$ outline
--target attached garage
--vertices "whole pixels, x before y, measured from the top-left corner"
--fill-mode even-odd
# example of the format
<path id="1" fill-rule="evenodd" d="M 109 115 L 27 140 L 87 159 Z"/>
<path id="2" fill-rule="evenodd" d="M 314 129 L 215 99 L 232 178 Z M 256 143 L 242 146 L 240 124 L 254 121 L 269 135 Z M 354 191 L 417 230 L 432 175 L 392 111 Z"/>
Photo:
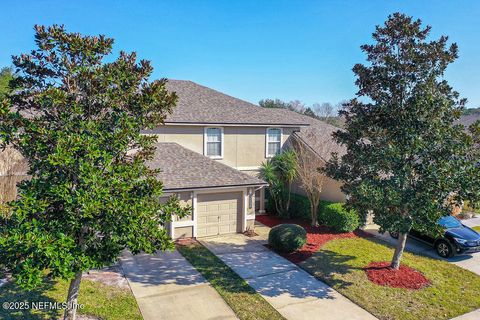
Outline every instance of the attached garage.
<path id="1" fill-rule="evenodd" d="M 242 222 L 238 219 L 242 217 L 242 192 L 229 192 L 227 193 L 220 193 L 198 194 L 197 197 L 197 237 L 212 236 L 238 232 Z"/>
<path id="2" fill-rule="evenodd" d="M 154 169 L 160 169 L 159 178 L 164 186 L 163 202 L 167 200 L 169 196 L 176 195 L 179 199 L 181 204 L 190 206 L 192 210 L 191 214 L 185 217 L 174 217 L 169 226 L 169 232 L 172 238 L 176 239 L 184 237 L 205 237 L 246 231 L 254 225 L 255 213 L 255 193 L 267 185 L 264 181 L 253 176 L 248 175 L 233 168 L 187 149 L 175 143 L 158 143 L 154 158 L 148 165 Z"/>

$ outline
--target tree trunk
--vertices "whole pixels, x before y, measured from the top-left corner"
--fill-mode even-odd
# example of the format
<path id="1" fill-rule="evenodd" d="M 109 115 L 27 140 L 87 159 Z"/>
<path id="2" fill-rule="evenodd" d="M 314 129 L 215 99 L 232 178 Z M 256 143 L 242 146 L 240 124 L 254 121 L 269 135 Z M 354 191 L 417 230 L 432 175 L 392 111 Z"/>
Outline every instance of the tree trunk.
<path id="1" fill-rule="evenodd" d="M 405 248 L 408 233 L 399 233 L 399 235 L 396 246 L 393 258 L 391 263 L 391 267 L 394 269 L 398 270 L 399 269 L 402 255 Z"/>
<path id="2" fill-rule="evenodd" d="M 317 215 L 317 210 L 318 206 L 314 205 L 316 204 L 311 203 L 311 221 L 311 226 L 316 227 L 318 226 Z"/>
<path id="3" fill-rule="evenodd" d="M 288 189 L 287 187 L 288 192 L 287 195 L 287 199 L 285 208 L 287 217 L 290 218 L 290 214 L 289 209 L 290 205 L 291 189 L 291 183 L 288 183 Z"/>
<path id="4" fill-rule="evenodd" d="M 64 315 L 64 320 L 75 320 L 76 318 L 77 305 L 78 297 L 80 286 L 82 276 L 82 272 L 80 271 L 75 274 L 75 278 L 71 280 L 68 292 L 67 300 L 67 304 Z"/>

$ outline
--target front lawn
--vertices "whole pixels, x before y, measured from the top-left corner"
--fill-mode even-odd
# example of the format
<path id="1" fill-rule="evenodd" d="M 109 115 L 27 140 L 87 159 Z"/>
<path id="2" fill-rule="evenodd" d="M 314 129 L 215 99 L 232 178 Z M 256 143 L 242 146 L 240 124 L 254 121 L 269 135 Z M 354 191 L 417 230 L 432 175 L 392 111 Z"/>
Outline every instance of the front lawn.
<path id="1" fill-rule="evenodd" d="M 197 242 L 180 245 L 176 248 L 212 285 L 241 320 L 256 320 L 285 319 L 273 307 L 244 280 L 205 247 Z"/>
<path id="2" fill-rule="evenodd" d="M 430 286 L 417 290 L 402 289 L 380 286 L 369 281 L 363 268 L 374 261 L 390 261 L 394 249 L 384 243 L 377 240 L 357 237 L 331 240 L 322 246 L 311 258 L 298 264 L 313 275 L 324 281 L 354 302 L 381 319 L 424 320 L 448 319 L 471 311 L 480 308 L 480 277 L 471 272 L 444 261 L 434 259 L 405 252 L 401 262 L 421 272 L 432 282 Z"/>
<path id="3" fill-rule="evenodd" d="M 87 280 L 82 280 L 79 296 L 79 304 L 83 304 L 84 308 L 78 311 L 78 314 L 88 315 L 107 320 L 122 320 L 126 319 L 139 320 L 143 319 L 141 315 L 135 299 L 129 289 L 124 289 L 113 286 L 108 286 L 98 282 Z M 0 303 L 9 302 L 21 302 L 26 301 L 30 303 L 43 301 L 46 302 L 59 302 L 61 303 L 65 301 L 69 282 L 62 280 L 55 282 L 51 281 L 44 284 L 41 288 L 31 291 L 22 290 L 12 282 L 0 287 Z M 63 310 L 7 310 L 0 308 L 0 319 L 24 319 L 28 320 L 47 319 L 55 319 L 63 315 Z"/>

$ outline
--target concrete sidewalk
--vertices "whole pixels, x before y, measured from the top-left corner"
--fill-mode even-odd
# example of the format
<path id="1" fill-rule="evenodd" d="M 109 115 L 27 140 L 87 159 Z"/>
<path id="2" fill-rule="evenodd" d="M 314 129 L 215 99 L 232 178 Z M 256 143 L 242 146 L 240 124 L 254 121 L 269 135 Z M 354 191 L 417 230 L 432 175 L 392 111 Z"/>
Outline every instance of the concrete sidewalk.
<path id="1" fill-rule="evenodd" d="M 259 226 L 255 229 L 259 236 L 250 238 L 240 234 L 236 234 L 201 240 L 203 244 L 243 278 L 275 308 L 286 318 L 292 320 L 311 320 L 315 319 L 330 320 L 359 320 L 376 319 L 375 317 L 340 294 L 324 283 L 318 280 L 292 263 L 268 249 L 264 246 L 269 227 Z"/>
<path id="2" fill-rule="evenodd" d="M 182 319 L 186 320 L 231 319 L 237 319 L 236 315 L 215 290 L 187 260 L 176 251 L 172 252 L 161 252 L 154 255 L 139 254 L 134 256 L 127 251 L 122 255 L 121 262 L 124 272 L 139 306 L 142 315 L 145 320 L 173 320 Z"/>

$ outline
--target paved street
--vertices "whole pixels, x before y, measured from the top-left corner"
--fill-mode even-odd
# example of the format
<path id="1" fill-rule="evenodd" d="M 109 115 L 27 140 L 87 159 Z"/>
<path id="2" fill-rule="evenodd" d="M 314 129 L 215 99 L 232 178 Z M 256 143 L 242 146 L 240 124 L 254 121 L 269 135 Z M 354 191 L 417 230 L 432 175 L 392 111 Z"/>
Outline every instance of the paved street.
<path id="1" fill-rule="evenodd" d="M 434 248 L 422 242 L 418 241 L 414 239 L 408 238 L 407 243 L 406 249 L 412 252 L 426 255 L 433 258 L 444 260 L 448 261 L 458 266 L 471 271 L 479 275 L 480 275 L 480 252 L 472 254 L 466 255 L 458 255 L 452 258 L 445 259 L 438 256 Z M 369 232 L 373 234 L 377 237 L 395 246 L 396 240 L 390 237 L 388 233 L 382 234 L 378 233 L 378 226 L 372 225 L 368 225 L 365 231 Z M 475 218 L 467 220 L 461 222 L 466 225 L 471 227 L 480 225 L 480 218 Z"/>

